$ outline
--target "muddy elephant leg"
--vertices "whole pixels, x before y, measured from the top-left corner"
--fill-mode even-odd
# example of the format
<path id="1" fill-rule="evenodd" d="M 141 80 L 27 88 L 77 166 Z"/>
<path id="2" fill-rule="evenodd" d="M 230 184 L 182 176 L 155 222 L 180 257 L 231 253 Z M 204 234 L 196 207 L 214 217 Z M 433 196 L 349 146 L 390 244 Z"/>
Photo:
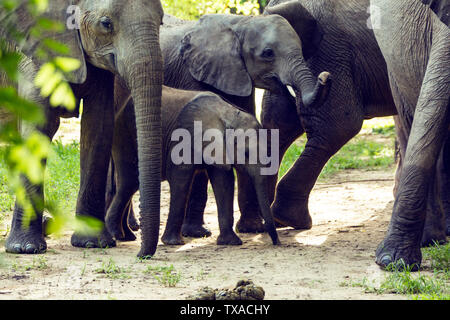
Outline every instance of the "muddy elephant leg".
<path id="1" fill-rule="evenodd" d="M 220 233 L 217 239 L 217 245 L 241 245 L 242 243 L 241 239 L 237 236 L 233 230 L 234 218 L 233 201 L 234 203 L 234 174 L 233 170 L 225 170 L 213 167 L 208 168 L 208 173 L 213 189 L 217 205 L 218 217 Z"/>
<path id="2" fill-rule="evenodd" d="M 189 197 L 190 195 L 190 189 L 193 182 L 194 170 L 191 165 L 180 165 L 178 166 L 171 166 L 168 170 L 167 178 L 170 188 L 170 207 L 168 217 L 166 224 L 165 230 L 161 238 L 162 242 L 167 245 L 183 245 L 184 243 L 181 232 L 182 226 L 184 220 Z"/>
<path id="3" fill-rule="evenodd" d="M 89 81 L 83 85 L 89 91 L 83 94 L 83 111 L 81 123 L 80 154 L 80 188 L 77 201 L 76 214 L 77 218 L 94 218 L 104 223 L 105 217 L 105 200 L 106 182 L 110 158 L 114 124 L 113 94 L 114 84 L 114 76 L 110 73 L 90 66 L 88 70 L 88 77 L 96 81 Z M 71 239 L 72 245 L 78 247 L 111 247 L 115 246 L 115 242 L 105 226 L 96 235 L 86 234 L 81 231 L 75 231 Z"/>
<path id="4" fill-rule="evenodd" d="M 34 215 L 28 220 L 24 215 L 24 211 L 21 205 L 16 201 L 12 221 L 11 229 L 5 244 L 6 252 L 15 253 L 33 254 L 38 253 L 44 253 L 47 248 L 43 233 L 43 226 L 44 184 L 36 185 L 32 184 L 23 176 L 23 184 L 27 195 L 30 200 L 34 210 Z M 46 118 L 46 124 L 42 127 L 37 128 L 21 126 L 21 133 L 25 136 L 35 130 L 39 131 L 51 140 L 59 127 L 60 121 L 57 109 L 50 106 L 48 100 L 41 97 L 38 89 L 33 85 L 33 81 L 28 79 L 34 79 L 35 72 L 35 68 L 31 61 L 26 60 L 21 66 L 21 71 L 26 77 L 19 82 L 19 94 L 28 100 L 33 101 L 43 106 Z M 29 220 L 28 227 L 23 223 Z M 45 166 L 46 160 L 47 159 L 43 160 Z"/>
<path id="5" fill-rule="evenodd" d="M 421 253 L 420 246 L 426 217 L 431 209 L 437 215 L 443 215 L 441 206 L 437 205 L 430 207 L 430 197 L 437 196 L 438 185 L 436 177 L 437 159 L 443 147 L 449 125 L 449 111 L 448 96 L 439 96 L 449 91 L 447 69 L 442 67 L 442 61 L 448 61 L 448 50 L 437 50 L 439 46 L 437 40 L 433 45 L 428 64 L 422 83 L 427 85 L 422 87 L 414 113 L 414 117 L 411 128 L 399 183 L 399 186 L 388 231 L 384 239 L 377 248 L 376 255 L 376 263 L 383 267 L 393 263 L 402 268 L 403 263 L 415 270 L 420 267 L 421 259 Z M 395 79 L 390 80 L 394 97 L 402 96 Z"/>
<path id="6" fill-rule="evenodd" d="M 206 171 L 201 171 L 195 174 L 192 186 L 185 217 L 182 228 L 182 235 L 187 237 L 191 237 L 198 238 L 207 237 L 211 236 L 211 232 L 206 228 L 204 226 L 204 212 L 206 205 L 208 197 L 208 177 Z"/>

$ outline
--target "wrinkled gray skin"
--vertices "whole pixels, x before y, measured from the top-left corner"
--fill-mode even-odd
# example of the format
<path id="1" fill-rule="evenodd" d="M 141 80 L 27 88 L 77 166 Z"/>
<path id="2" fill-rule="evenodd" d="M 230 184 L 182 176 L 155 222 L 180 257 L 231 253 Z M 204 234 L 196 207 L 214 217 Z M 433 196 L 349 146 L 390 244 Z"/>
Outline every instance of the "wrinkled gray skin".
<path id="1" fill-rule="evenodd" d="M 265 227 L 275 245 L 279 243 L 277 234 L 271 213 L 268 192 L 268 177 L 260 174 L 261 164 L 248 164 L 248 155 L 252 152 L 257 152 L 257 144 L 246 146 L 246 164 L 229 164 L 224 160 L 227 155 L 225 148 L 226 144 L 224 139 L 223 160 L 222 164 L 193 164 L 194 142 L 191 140 L 191 152 L 192 158 L 190 163 L 177 165 L 172 162 L 171 157 L 172 149 L 180 142 L 171 140 L 173 131 L 179 128 L 187 129 L 191 136 L 194 137 L 194 121 L 201 121 L 203 133 L 209 129 L 215 129 L 220 131 L 225 139 L 225 129 L 241 129 L 245 130 L 262 128 L 254 116 L 239 109 L 227 103 L 217 95 L 210 92 L 188 91 L 163 87 L 162 102 L 162 129 L 163 133 L 162 146 L 163 154 L 162 179 L 167 180 L 170 186 L 170 209 L 165 231 L 162 237 L 163 243 L 169 245 L 179 245 L 184 244 L 182 237 L 181 230 L 190 193 L 190 188 L 195 175 L 203 171 L 207 172 L 213 188 L 217 204 L 220 234 L 217 239 L 217 244 L 224 245 L 238 245 L 243 243 L 233 231 L 234 176 L 233 167 L 239 172 L 245 171 L 249 176 L 256 191 L 259 207 L 265 221 Z M 134 193 L 138 190 L 138 177 L 135 118 L 133 114 L 133 105 L 131 101 L 124 109 L 118 111 L 116 118 L 116 123 L 112 153 L 116 173 L 117 189 L 107 213 L 106 222 L 107 228 L 116 239 L 124 241 L 136 240 L 127 222 L 129 212 L 124 209 L 128 207 Z M 203 142 L 202 150 L 204 150 L 210 142 Z M 204 156 L 204 160 L 211 160 Z M 234 144 L 239 140 L 235 139 Z"/>
<path id="2" fill-rule="evenodd" d="M 303 56 L 309 52 L 302 49 L 302 43 L 289 23 L 283 18 L 277 15 L 267 16 L 214 15 L 204 15 L 199 21 L 185 21 L 169 15 L 165 15 L 160 37 L 164 63 L 164 84 L 171 87 L 190 90 L 205 90 L 215 92 L 228 101 L 253 114 L 255 110 L 254 99 L 254 87 L 265 89 L 280 93 L 287 92 L 286 85 L 290 85 L 302 95 L 305 104 L 312 108 L 318 107 L 325 99 L 330 86 L 326 72 L 320 78 L 313 76 L 305 64 Z M 238 174 L 238 203 L 242 214 L 236 228 L 239 232 L 264 232 L 258 208 L 258 202 L 253 185 L 244 171 Z M 197 237 L 209 236 L 210 232 L 202 226 L 204 208 L 206 204 L 208 179 L 206 174 L 201 173 L 196 175 L 183 229 L 183 235 Z M 136 224 L 131 213 L 129 224 L 136 230 Z M 114 187 L 108 192 L 107 198 L 111 199 Z M 125 210 L 132 212 L 132 207 Z"/>
<path id="3" fill-rule="evenodd" d="M 81 68 L 68 76 L 77 101 L 84 99 L 84 109 L 81 122 L 81 182 L 76 211 L 78 217 L 93 217 L 104 222 L 105 210 L 105 184 L 112 143 L 114 123 L 114 79 L 116 75 L 123 80 L 135 103 L 140 173 L 141 208 L 143 239 L 140 255 L 145 256 L 155 253 L 158 239 L 160 198 L 160 138 L 161 134 L 160 112 L 162 77 L 162 60 L 159 42 L 159 27 L 162 21 L 163 11 L 159 0 L 107 1 L 77 0 L 71 1 L 53 0 L 49 2 L 48 17 L 65 25 L 68 18 L 66 12 L 69 4 L 77 5 L 80 10 L 80 29 L 66 30 L 55 38 L 71 48 L 71 56 L 81 61 Z M 60 116 L 69 117 L 78 115 L 78 109 L 72 115 L 59 108 L 51 108 L 48 102 L 40 97 L 38 89 L 34 87 L 33 80 L 40 64 L 33 56 L 35 43 L 27 42 L 21 50 L 25 55 L 22 67 L 23 76 L 19 83 L 19 92 L 24 96 L 43 105 L 47 116 L 47 123 L 38 129 L 51 139 L 58 129 Z M 16 253 L 43 253 L 46 249 L 46 243 L 42 233 L 42 206 L 36 205 L 36 217 L 31 222 L 28 228 L 22 228 L 23 209 L 16 204 L 11 230 L 6 243 L 6 251 Z M 112 247 L 116 242 L 104 227 L 99 235 L 86 235 L 76 232 L 72 235 L 71 244 L 80 247 Z M 30 185 L 28 182 L 26 187 L 29 194 L 38 204 L 43 202 L 43 186 Z M 24 14 L 23 8 L 19 7 L 19 29 L 25 32 L 29 29 L 31 18 Z"/>
<path id="4" fill-rule="evenodd" d="M 450 29 L 441 19 L 447 16 L 438 10 L 449 1 L 432 1 L 432 7 L 437 8 L 438 15 L 419 0 L 398 0 L 394 2 L 383 0 L 371 0 L 371 5 L 377 8 L 381 27 L 373 31 L 387 64 L 392 92 L 398 112 L 396 119 L 400 145 L 401 169 L 397 173 L 397 181 L 393 213 L 387 234 L 376 251 L 376 261 L 382 268 L 391 263 L 399 263 L 403 260 L 406 264 L 418 268 L 421 262 L 420 244 L 423 236 L 436 229 L 441 231 L 440 238 L 424 239 L 429 242 L 435 240 L 446 241 L 445 229 L 440 228 L 446 224 L 443 210 L 448 204 L 450 190 L 449 178 L 450 174 L 449 165 L 450 152 L 449 148 L 450 114 L 449 98 L 450 94 Z"/>
<path id="5" fill-rule="evenodd" d="M 306 63 L 315 75 L 325 69 L 333 75 L 333 85 L 327 100 L 322 107 L 314 109 L 301 106 L 297 108 L 295 99 L 287 94 L 275 94 L 267 91 L 264 96 L 261 119 L 264 128 L 280 128 L 280 154 L 281 156 L 295 139 L 306 132 L 308 140 L 304 151 L 291 168 L 278 182 L 275 198 L 271 208 L 275 219 L 281 226 L 291 226 L 298 229 L 310 229 L 312 222 L 308 208 L 309 195 L 324 165 L 339 149 L 360 131 L 364 119 L 398 114 L 391 93 L 386 63 L 373 33 L 367 25 L 369 18 L 369 0 L 339 1 L 318 0 L 313 2 L 304 0 L 294 1 L 272 0 L 266 10 L 266 14 L 276 13 L 286 18 L 293 26 L 302 39 L 309 39 L 303 34 L 306 27 L 311 41 L 309 47 L 310 54 Z M 427 225 L 436 225 L 440 228 L 429 228 L 430 232 L 423 241 L 424 245 L 431 240 L 441 241 L 442 237 L 442 225 L 435 221 L 427 221 Z M 272 184 L 275 191 L 275 178 Z M 437 8 L 440 4 L 433 1 Z M 304 40 L 302 45 L 307 48 Z"/>
<path id="6" fill-rule="evenodd" d="M 250 17 L 231 15 L 206 15 L 197 22 L 183 21 L 174 17 L 166 16 L 161 32 L 161 46 L 164 58 L 165 84 L 176 88 L 194 90 L 208 90 L 218 94 L 228 101 L 253 114 L 255 110 L 254 101 L 254 87 L 277 92 L 287 92 L 285 85 L 289 85 L 301 93 L 305 103 L 314 109 L 324 101 L 330 82 L 323 81 L 312 75 L 305 63 L 302 50 L 302 41 L 296 36 L 295 31 L 284 18 L 277 15 Z M 261 221 L 256 194 L 245 173 L 238 173 L 238 200 L 241 216 L 236 229 L 241 232 L 260 232 L 264 230 Z M 193 192 L 182 233 L 187 235 L 202 236 L 202 215 L 207 197 L 207 176 L 199 173 L 196 178 L 193 187 Z"/>
<path id="7" fill-rule="evenodd" d="M 279 94 L 266 91 L 264 95 L 261 119 L 264 128 L 280 128 L 280 157 L 296 139 L 306 132 L 308 140 L 304 151 L 287 173 L 281 178 L 276 187 L 276 194 L 272 207 L 275 220 L 283 226 L 291 226 L 297 229 L 309 229 L 313 225 L 308 208 L 309 195 L 322 169 L 328 160 L 346 143 L 360 131 L 363 121 L 374 117 L 391 115 L 396 113 L 390 90 L 386 66 L 372 31 L 367 27 L 369 0 L 358 0 L 352 1 L 340 0 L 294 1 L 272 0 L 266 9 L 265 14 L 279 14 L 286 18 L 293 26 L 303 41 L 304 49 L 308 48 L 307 65 L 315 75 L 326 69 L 333 75 L 333 83 L 328 98 L 320 108 L 310 108 L 304 105 L 296 105 L 296 99 L 286 92 Z M 272 181 L 274 190 L 276 181 Z"/>

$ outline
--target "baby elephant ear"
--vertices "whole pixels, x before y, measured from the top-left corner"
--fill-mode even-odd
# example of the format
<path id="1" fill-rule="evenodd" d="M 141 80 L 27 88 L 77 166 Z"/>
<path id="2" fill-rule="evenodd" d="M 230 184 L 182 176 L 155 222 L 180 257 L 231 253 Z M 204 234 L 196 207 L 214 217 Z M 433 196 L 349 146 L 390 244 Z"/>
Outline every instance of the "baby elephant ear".
<path id="1" fill-rule="evenodd" d="M 66 75 L 68 81 L 75 83 L 81 83 L 85 81 L 87 73 L 86 63 L 78 31 L 79 27 L 79 18 L 80 12 L 78 7 L 71 5 L 72 1 L 62 0 L 50 0 L 43 17 L 59 23 L 63 28 L 61 32 L 49 31 L 42 35 L 43 38 L 48 38 L 56 41 L 64 45 L 69 49 L 68 54 L 63 55 L 62 53 L 51 52 L 50 56 L 64 56 L 74 58 L 80 61 L 81 65 L 78 69 Z M 26 43 L 22 50 L 25 55 L 32 57 L 38 67 L 44 62 L 39 59 L 34 55 L 39 44 L 39 38 Z M 24 24 L 18 28 L 27 34 L 31 25 L 24 22 L 27 18 L 31 19 L 24 7 L 19 7 L 18 11 L 19 21 Z"/>
<path id="2" fill-rule="evenodd" d="M 205 15 L 197 23 L 191 31 L 186 34 L 182 40 L 180 52 L 194 79 L 206 83 L 227 94 L 239 96 L 250 96 L 253 86 L 252 81 L 246 69 L 245 64 L 241 55 L 241 46 L 238 37 L 226 23 L 221 21 L 220 17 Z"/>

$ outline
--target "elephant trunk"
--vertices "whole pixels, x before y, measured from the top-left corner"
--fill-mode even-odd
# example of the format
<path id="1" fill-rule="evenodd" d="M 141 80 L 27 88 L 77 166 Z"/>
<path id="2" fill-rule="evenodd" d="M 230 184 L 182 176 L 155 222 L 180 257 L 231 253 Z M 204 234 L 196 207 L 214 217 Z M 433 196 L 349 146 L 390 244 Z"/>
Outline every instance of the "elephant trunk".
<path id="1" fill-rule="evenodd" d="M 135 31 L 134 39 L 138 40 L 132 45 L 133 50 L 128 65 L 125 80 L 131 92 L 135 108 L 138 152 L 139 174 L 140 207 L 142 238 L 141 248 L 138 257 L 151 256 L 156 252 L 159 237 L 160 217 L 161 162 L 161 100 L 163 77 L 163 66 L 161 50 L 159 44 L 159 35 L 154 33 L 159 29 L 154 27 L 150 26 L 139 34 Z"/>
<path id="2" fill-rule="evenodd" d="M 320 73 L 318 77 L 314 76 L 306 64 L 303 58 L 302 58 L 296 62 L 289 77 L 294 86 L 294 92 L 288 87 L 291 94 L 296 98 L 301 98 L 301 104 L 307 108 L 315 108 L 321 106 L 327 98 L 331 83 L 330 74 L 327 72 Z M 297 91 L 300 91 L 300 96 L 297 95 Z"/>
<path id="3" fill-rule="evenodd" d="M 264 176 L 257 172 L 258 173 L 251 174 L 256 192 L 258 202 L 264 221 L 265 228 L 271 238 L 274 245 L 280 244 L 273 217 L 270 206 L 270 198 L 268 192 L 268 178 L 271 176 Z"/>

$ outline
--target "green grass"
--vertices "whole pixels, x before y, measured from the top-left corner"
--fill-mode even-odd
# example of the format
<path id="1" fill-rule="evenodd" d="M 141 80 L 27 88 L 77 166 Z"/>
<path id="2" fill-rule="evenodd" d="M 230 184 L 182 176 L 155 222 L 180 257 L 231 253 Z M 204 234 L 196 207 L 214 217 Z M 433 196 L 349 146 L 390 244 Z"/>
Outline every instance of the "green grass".
<path id="1" fill-rule="evenodd" d="M 319 179 L 326 179 L 331 177 L 339 171 L 349 169 L 356 169 L 375 170 L 384 169 L 394 164 L 394 127 L 392 122 L 382 118 L 379 124 L 375 121 L 363 126 L 364 133 L 357 136 L 351 140 L 345 145 L 329 160 L 320 174 Z M 279 177 L 282 177 L 299 157 L 305 148 L 306 138 L 302 137 L 292 144 L 285 154 L 282 161 L 279 172 Z"/>
<path id="2" fill-rule="evenodd" d="M 420 271 L 416 272 L 412 272 L 410 267 L 404 266 L 400 269 L 395 266 L 388 266 L 386 275 L 379 286 L 375 286 L 365 278 L 361 281 L 352 283 L 351 286 L 363 288 L 366 293 L 387 294 L 385 293 L 405 295 L 414 300 L 450 300 L 450 272 L 449 268 L 450 258 L 450 243 L 443 245 L 435 245 L 431 247 L 422 249 L 423 257 L 422 269 L 426 271 L 429 267 L 425 266 L 429 263 L 431 267 L 431 274 L 425 274 Z M 348 285 L 346 282 L 341 285 Z"/>
<path id="3" fill-rule="evenodd" d="M 181 274 L 179 273 L 175 270 L 173 265 L 169 265 L 171 266 L 147 266 L 147 267 L 144 271 L 144 273 L 151 274 L 158 282 L 164 286 L 169 287 L 174 287 L 178 284 L 181 279 Z"/>
<path id="4" fill-rule="evenodd" d="M 130 278 L 130 276 L 125 268 L 118 266 L 112 258 L 110 258 L 107 262 L 103 261 L 101 267 L 100 267 L 95 270 L 96 272 L 97 273 L 106 275 L 106 277 L 114 279 L 125 279 Z"/>
<path id="5" fill-rule="evenodd" d="M 75 208 L 79 188 L 80 178 L 80 166 L 79 143 L 75 141 L 70 144 L 64 145 L 59 141 L 52 142 L 52 151 L 47 162 L 46 178 L 44 190 L 46 201 L 57 207 L 59 212 L 73 212 Z M 9 192 L 7 177 L 7 169 L 3 159 L 4 149 L 0 149 L 0 222 L 4 220 L 7 214 L 11 212 L 14 208 L 15 196 Z"/>

